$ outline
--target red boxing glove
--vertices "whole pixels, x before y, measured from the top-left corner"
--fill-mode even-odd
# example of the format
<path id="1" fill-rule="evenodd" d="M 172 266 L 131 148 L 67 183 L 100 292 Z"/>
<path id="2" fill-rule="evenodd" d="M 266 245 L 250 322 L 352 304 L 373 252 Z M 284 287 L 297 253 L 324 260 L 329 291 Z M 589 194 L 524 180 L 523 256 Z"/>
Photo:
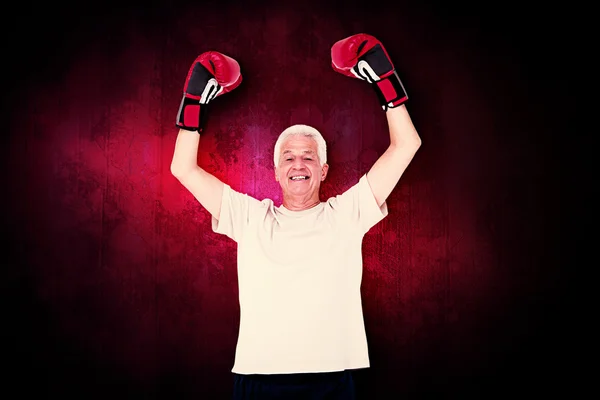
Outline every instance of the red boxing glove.
<path id="1" fill-rule="evenodd" d="M 216 97 L 231 91 L 240 85 L 242 78 L 239 65 L 237 61 L 221 53 L 214 51 L 209 51 L 198 56 L 190 68 L 184 85 L 183 94 L 176 120 L 176 126 L 182 129 L 201 132 L 207 115 L 207 104 Z"/>
<path id="2" fill-rule="evenodd" d="M 334 70 L 347 76 L 362 79 L 371 83 L 377 94 L 383 110 L 400 106 L 408 100 L 405 89 L 396 72 L 392 62 L 387 52 L 379 40 L 370 35 L 361 33 L 350 36 L 335 43 L 331 48 L 332 66 Z"/>

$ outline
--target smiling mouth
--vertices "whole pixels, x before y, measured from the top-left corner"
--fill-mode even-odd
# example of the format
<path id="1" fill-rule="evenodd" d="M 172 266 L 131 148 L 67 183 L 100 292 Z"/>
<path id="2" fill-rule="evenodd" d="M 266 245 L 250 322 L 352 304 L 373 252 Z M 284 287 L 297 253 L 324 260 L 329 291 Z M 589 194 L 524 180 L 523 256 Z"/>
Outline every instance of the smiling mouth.
<path id="1" fill-rule="evenodd" d="M 309 179 L 309 176 L 293 176 L 289 178 L 292 181 L 304 181 Z"/>

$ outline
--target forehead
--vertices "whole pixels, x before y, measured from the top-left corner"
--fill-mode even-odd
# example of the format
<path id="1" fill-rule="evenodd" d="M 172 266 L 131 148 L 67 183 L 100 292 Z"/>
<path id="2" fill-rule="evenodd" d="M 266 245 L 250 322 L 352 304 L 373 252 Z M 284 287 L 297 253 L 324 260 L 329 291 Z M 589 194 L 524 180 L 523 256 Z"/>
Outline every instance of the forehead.
<path id="1" fill-rule="evenodd" d="M 304 136 L 291 136 L 284 141 L 281 148 L 282 153 L 293 151 L 312 152 L 317 152 L 317 143 L 313 138 Z"/>

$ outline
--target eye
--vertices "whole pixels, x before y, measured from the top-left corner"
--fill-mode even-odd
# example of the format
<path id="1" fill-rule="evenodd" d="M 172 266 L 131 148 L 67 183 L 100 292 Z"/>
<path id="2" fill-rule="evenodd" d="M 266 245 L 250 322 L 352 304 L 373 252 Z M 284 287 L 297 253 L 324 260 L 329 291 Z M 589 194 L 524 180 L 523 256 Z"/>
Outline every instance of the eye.
<path id="1" fill-rule="evenodd" d="M 306 158 L 304 159 L 306 160 L 313 161 L 311 160 L 313 159 L 308 157 Z"/>

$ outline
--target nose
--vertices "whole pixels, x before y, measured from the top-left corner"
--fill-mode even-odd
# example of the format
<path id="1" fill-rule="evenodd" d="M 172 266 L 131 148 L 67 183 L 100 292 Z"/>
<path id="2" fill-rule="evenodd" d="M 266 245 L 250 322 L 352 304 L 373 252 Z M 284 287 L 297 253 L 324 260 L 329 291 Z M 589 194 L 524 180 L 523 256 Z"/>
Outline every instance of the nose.
<path id="1" fill-rule="evenodd" d="M 304 169 L 304 167 L 305 165 L 303 160 L 299 157 L 293 161 L 292 166 L 295 169 Z"/>

